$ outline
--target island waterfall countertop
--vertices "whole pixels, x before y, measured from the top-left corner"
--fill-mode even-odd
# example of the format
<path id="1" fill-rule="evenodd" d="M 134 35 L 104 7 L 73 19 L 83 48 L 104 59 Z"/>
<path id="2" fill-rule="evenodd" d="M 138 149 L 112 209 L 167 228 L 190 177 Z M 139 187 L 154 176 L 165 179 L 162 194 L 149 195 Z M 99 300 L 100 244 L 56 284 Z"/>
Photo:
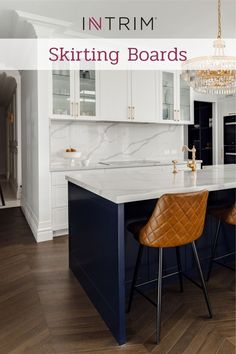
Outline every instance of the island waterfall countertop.
<path id="1" fill-rule="evenodd" d="M 66 179 L 70 182 L 94 193 L 117 204 L 142 200 L 145 200 L 158 198 L 167 193 L 177 193 L 192 192 L 206 189 L 210 191 L 221 190 L 225 189 L 236 188 L 236 165 L 217 165 L 209 166 L 201 170 L 194 172 L 190 171 L 180 171 L 176 174 L 166 171 L 161 171 L 156 167 L 143 167 L 115 169 L 105 169 L 81 171 L 73 175 L 67 174 Z"/>

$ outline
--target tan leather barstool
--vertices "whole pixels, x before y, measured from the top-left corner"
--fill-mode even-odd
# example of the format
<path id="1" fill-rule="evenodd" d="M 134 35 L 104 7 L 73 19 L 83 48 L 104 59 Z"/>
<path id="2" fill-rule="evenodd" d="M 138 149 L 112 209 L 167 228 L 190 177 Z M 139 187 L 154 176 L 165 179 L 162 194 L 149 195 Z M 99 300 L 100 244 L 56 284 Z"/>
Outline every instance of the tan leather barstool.
<path id="1" fill-rule="evenodd" d="M 135 290 L 142 295 L 157 307 L 157 324 L 156 335 L 157 345 L 160 341 L 161 323 L 161 308 L 162 286 L 162 278 L 167 276 L 162 277 L 163 257 L 163 248 L 176 247 L 177 255 L 178 271 L 179 277 L 183 275 L 190 279 L 187 275 L 182 272 L 179 251 L 179 247 L 191 243 L 195 260 L 197 265 L 201 281 L 201 285 L 197 284 L 194 280 L 194 284 L 200 286 L 203 291 L 209 313 L 210 319 L 212 316 L 211 307 L 209 302 L 208 295 L 194 240 L 195 242 L 202 234 L 205 221 L 206 211 L 208 195 L 208 191 L 199 191 L 201 192 L 178 194 L 168 194 L 164 195 L 159 199 L 153 212 L 150 218 L 146 223 L 136 222 L 132 223 L 127 226 L 128 229 L 139 243 L 139 249 L 132 282 L 127 312 L 130 312 L 133 296 Z M 139 290 L 140 285 L 136 284 L 139 266 L 141 261 L 144 246 L 149 247 L 158 248 L 159 252 L 158 267 L 157 286 L 157 303 L 155 303 Z"/>
<path id="2" fill-rule="evenodd" d="M 236 225 L 236 201 L 232 206 L 227 208 L 209 209 L 208 214 L 218 219 L 218 224 L 217 229 L 214 240 L 212 250 L 207 278 L 208 281 L 209 279 L 211 274 L 213 263 L 214 262 L 232 270 L 236 269 L 219 261 L 222 259 L 230 256 L 235 254 L 235 252 L 231 252 L 222 256 L 216 258 L 216 254 L 217 248 L 222 222 L 232 225 Z"/>

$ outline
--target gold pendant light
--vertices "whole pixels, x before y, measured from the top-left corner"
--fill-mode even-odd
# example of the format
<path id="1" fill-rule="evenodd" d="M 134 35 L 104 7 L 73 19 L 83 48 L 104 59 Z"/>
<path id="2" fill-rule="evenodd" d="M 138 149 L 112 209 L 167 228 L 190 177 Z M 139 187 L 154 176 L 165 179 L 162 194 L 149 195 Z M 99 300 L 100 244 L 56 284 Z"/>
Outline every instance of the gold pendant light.
<path id="1" fill-rule="evenodd" d="M 212 45 L 215 49 L 214 55 L 193 58 L 183 63 L 182 70 L 183 68 L 182 76 L 194 90 L 201 93 L 223 95 L 236 94 L 236 56 L 226 56 L 224 52 L 225 44 L 222 38 L 221 33 L 221 0 L 218 0 L 218 33 L 217 38 Z"/>

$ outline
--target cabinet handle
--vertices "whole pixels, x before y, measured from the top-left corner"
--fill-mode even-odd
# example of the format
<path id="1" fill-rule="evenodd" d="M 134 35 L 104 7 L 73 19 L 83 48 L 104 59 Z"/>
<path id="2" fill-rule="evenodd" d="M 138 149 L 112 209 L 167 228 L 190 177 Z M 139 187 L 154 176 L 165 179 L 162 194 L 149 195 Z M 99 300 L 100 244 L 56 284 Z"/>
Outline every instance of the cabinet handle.
<path id="1" fill-rule="evenodd" d="M 79 117 L 79 104 L 80 103 L 76 102 L 76 117 L 80 118 Z"/>
<path id="2" fill-rule="evenodd" d="M 74 116 L 74 111 L 73 113 L 74 108 L 74 104 L 72 101 L 70 104 L 71 106 L 70 111 L 70 115 L 73 116 Z"/>
<path id="3" fill-rule="evenodd" d="M 131 106 L 128 106 L 128 118 L 130 121 L 131 117 Z"/>
<path id="4" fill-rule="evenodd" d="M 179 110 L 176 110 L 176 121 L 179 121 Z"/>
<path id="5" fill-rule="evenodd" d="M 180 113 L 179 115 L 180 111 L 178 110 L 174 110 L 174 121 L 180 121 Z"/>
<path id="6" fill-rule="evenodd" d="M 131 109 L 132 114 L 131 115 L 131 119 L 134 120 L 135 118 L 135 108 L 136 107 L 132 106 L 132 111 Z"/>

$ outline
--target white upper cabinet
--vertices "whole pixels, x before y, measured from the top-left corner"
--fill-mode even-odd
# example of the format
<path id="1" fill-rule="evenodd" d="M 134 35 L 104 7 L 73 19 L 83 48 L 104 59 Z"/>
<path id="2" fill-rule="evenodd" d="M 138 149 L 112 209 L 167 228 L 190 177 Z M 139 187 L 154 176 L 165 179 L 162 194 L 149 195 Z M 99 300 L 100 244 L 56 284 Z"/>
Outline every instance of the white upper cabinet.
<path id="1" fill-rule="evenodd" d="M 163 72 L 161 73 L 160 82 L 160 107 L 162 107 L 160 114 L 160 121 L 166 122 L 175 121 L 176 115 L 175 116 L 176 107 L 176 103 L 177 99 L 176 94 L 176 76 L 174 72 Z"/>
<path id="2" fill-rule="evenodd" d="M 161 109 L 159 122 L 163 123 L 174 124 L 193 124 L 194 120 L 193 103 L 193 94 L 192 90 L 182 78 L 180 72 L 172 71 L 165 71 L 160 73 L 160 82 L 159 80 L 160 88 L 160 105 Z"/>
<path id="3" fill-rule="evenodd" d="M 127 122 L 157 122 L 157 85 L 156 72 L 152 71 L 101 71 L 99 74 L 98 102 L 99 110 L 98 116 L 100 120 L 105 120 Z"/>
<path id="4" fill-rule="evenodd" d="M 172 71 L 166 71 L 162 72 L 158 71 L 111 71 L 79 70 L 75 71 L 65 70 L 53 70 L 50 80 L 51 84 L 51 109 L 50 118 L 55 119 L 101 121 L 110 121 L 152 123 L 185 124 L 193 124 L 193 97 L 192 90 L 181 77 L 180 72 Z"/>
<path id="5" fill-rule="evenodd" d="M 72 96 L 74 93 L 74 81 L 73 72 L 68 70 L 52 70 L 52 77 L 50 77 L 51 89 L 52 93 L 51 94 L 52 101 L 51 102 L 51 115 L 56 118 L 65 118 L 73 116 L 73 105 L 74 97 Z"/>
<path id="6" fill-rule="evenodd" d="M 94 70 L 80 70 L 76 71 L 64 70 L 53 70 L 52 75 L 50 79 L 52 96 L 51 107 L 51 119 L 73 119 L 90 120 L 95 118 L 97 109 L 96 99 L 97 83 L 95 72 Z"/>
<path id="7" fill-rule="evenodd" d="M 132 71 L 131 76 L 131 119 L 135 122 L 152 122 L 156 123 L 158 120 L 158 114 L 157 107 L 158 101 L 157 82 L 158 84 L 157 75 L 158 75 L 156 71 L 151 71 L 147 70 L 145 71 Z"/>
<path id="8" fill-rule="evenodd" d="M 97 111 L 96 103 L 97 85 L 96 73 L 95 70 L 81 70 L 79 71 L 75 71 L 74 76 L 75 74 L 75 106 L 76 116 L 78 119 L 81 118 L 92 119 L 96 117 Z"/>
<path id="9" fill-rule="evenodd" d="M 131 97 L 130 86 L 130 77 L 128 71 L 115 71 L 99 71 L 98 76 L 98 91 L 97 95 L 98 109 L 98 119 L 104 121 L 127 121 L 130 114 L 131 114 L 129 106 L 131 106 L 130 101 Z"/>
<path id="10" fill-rule="evenodd" d="M 181 123 L 186 124 L 194 124 L 194 106 L 193 93 L 193 89 L 189 87 L 185 80 L 184 81 L 179 73 L 177 74 L 178 80 L 178 91 L 179 95 L 178 100 L 178 105 L 179 115 L 178 117 Z"/>

